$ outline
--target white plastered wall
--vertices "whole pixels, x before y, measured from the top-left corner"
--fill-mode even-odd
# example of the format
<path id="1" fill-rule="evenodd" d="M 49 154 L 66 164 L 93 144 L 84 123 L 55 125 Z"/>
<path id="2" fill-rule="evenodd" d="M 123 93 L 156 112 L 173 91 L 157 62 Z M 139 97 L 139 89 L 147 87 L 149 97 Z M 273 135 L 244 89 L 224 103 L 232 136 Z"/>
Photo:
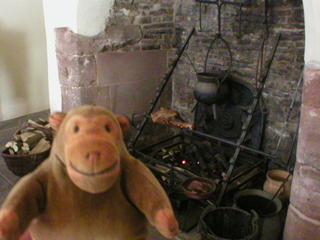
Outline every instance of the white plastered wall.
<path id="1" fill-rule="evenodd" d="M 303 0 L 304 9 L 305 21 L 305 62 L 315 61 L 320 63 L 320 8 L 320 1 L 318 0 Z"/>
<path id="2" fill-rule="evenodd" d="M 54 0 L 56 1 L 48 0 L 43 0 L 44 7 L 47 41 L 48 68 L 49 84 L 50 108 L 51 112 L 61 111 L 61 93 L 58 72 L 55 48 L 55 41 L 56 41 L 54 29 L 60 27 L 68 27 L 76 33 L 88 36 L 93 36 L 104 30 L 105 30 L 110 12 L 115 0 Z"/>
<path id="3" fill-rule="evenodd" d="M 46 36 L 45 31 L 44 18 L 42 0 L 0 0 L 1 11 L 0 18 L 0 121 L 8 120 L 17 117 L 27 114 L 49 109 L 47 69 Z"/>

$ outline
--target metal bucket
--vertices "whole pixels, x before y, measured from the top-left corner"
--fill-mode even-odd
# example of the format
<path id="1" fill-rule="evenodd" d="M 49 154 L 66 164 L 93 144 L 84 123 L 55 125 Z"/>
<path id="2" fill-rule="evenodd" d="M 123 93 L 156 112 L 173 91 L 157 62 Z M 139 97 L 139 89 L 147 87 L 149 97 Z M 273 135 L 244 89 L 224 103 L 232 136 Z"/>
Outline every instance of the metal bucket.
<path id="1" fill-rule="evenodd" d="M 273 197 L 273 195 L 267 192 L 261 190 L 255 189 L 247 189 L 238 192 L 234 196 L 234 200 L 235 206 L 243 210 L 248 211 L 252 210 L 256 211 L 259 216 L 259 222 L 258 220 L 259 228 L 259 240 L 277 240 L 281 238 L 282 231 L 281 220 L 278 212 L 282 209 L 282 203 L 278 198 L 274 198 L 269 205 L 270 201 Z M 266 210 L 266 205 L 268 207 Z"/>
<path id="2" fill-rule="evenodd" d="M 237 208 L 229 207 L 225 207 L 215 208 L 211 206 L 205 208 L 201 216 L 200 221 L 200 226 L 201 240 L 226 240 L 230 239 L 235 240 L 253 240 L 257 239 L 258 233 L 258 216 L 253 210 L 249 213 L 243 210 Z"/>

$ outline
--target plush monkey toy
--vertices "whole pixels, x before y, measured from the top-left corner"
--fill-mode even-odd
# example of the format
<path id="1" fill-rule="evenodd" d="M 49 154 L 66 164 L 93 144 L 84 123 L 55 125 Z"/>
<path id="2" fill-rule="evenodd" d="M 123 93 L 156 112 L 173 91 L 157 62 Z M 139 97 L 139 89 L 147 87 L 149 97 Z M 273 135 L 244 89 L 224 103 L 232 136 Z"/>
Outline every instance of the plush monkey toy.
<path id="1" fill-rule="evenodd" d="M 0 240 L 17 240 L 25 230 L 29 227 L 33 240 L 85 240 L 94 239 L 117 240 L 145 240 L 148 236 L 148 222 L 155 226 L 161 234 L 168 238 L 174 237 L 178 231 L 178 225 L 169 200 L 165 192 L 157 180 L 146 166 L 128 153 L 123 140 L 123 130 L 129 129 L 129 123 L 126 117 L 117 117 L 105 108 L 94 106 L 82 106 L 74 109 L 65 114 L 52 114 L 50 121 L 58 129 L 54 139 L 50 155 L 35 171 L 23 177 L 14 187 L 3 204 L 0 211 Z"/>

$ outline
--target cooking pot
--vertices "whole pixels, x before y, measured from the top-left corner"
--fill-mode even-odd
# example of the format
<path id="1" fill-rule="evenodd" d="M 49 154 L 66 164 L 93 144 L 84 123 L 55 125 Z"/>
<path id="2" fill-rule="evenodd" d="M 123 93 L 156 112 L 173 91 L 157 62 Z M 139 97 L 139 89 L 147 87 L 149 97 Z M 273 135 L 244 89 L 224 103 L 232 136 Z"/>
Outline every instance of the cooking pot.
<path id="1" fill-rule="evenodd" d="M 195 86 L 194 91 L 194 96 L 196 100 L 202 103 L 207 105 L 211 105 L 219 103 L 223 103 L 228 98 L 230 93 L 228 84 L 224 82 L 224 83 L 220 84 L 224 77 L 222 74 L 212 73 L 207 73 L 203 72 L 205 73 L 197 73 L 198 82 Z"/>
<path id="2" fill-rule="evenodd" d="M 211 43 L 207 52 L 205 61 L 204 72 L 197 73 L 198 82 L 195 86 L 194 91 L 194 96 L 197 101 L 207 105 L 210 105 L 222 103 L 229 97 L 229 87 L 226 81 L 229 75 L 232 65 L 232 55 L 231 50 L 228 43 L 218 33 Z M 225 73 L 219 72 L 212 73 L 207 71 L 207 62 L 210 51 L 213 45 L 219 38 L 224 45 L 225 45 L 229 53 L 229 67 Z"/>

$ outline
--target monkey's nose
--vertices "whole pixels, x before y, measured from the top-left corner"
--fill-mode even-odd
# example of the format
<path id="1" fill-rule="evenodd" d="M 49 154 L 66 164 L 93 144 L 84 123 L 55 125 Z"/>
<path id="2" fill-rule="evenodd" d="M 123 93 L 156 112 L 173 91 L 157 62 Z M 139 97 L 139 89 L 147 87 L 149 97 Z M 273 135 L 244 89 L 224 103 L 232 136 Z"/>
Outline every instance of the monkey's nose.
<path id="1" fill-rule="evenodd" d="M 100 153 L 99 151 L 94 151 L 87 153 L 86 157 L 90 162 L 100 159 L 101 154 Z"/>
<path id="2" fill-rule="evenodd" d="M 99 151 L 94 151 L 87 153 L 86 157 L 89 163 L 90 168 L 93 174 L 98 168 L 99 170 L 99 163 L 100 157 L 101 155 Z"/>

